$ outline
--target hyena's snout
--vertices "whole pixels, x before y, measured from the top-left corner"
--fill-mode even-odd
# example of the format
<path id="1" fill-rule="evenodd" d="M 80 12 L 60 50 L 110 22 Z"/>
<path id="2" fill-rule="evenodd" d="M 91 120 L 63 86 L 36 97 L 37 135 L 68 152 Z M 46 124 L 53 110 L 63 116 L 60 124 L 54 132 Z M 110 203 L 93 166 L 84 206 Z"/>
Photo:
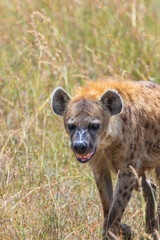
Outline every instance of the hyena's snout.
<path id="1" fill-rule="evenodd" d="M 88 144 L 86 142 L 80 141 L 74 141 L 73 146 L 74 147 L 72 147 L 74 152 L 78 154 L 82 154 L 86 153 L 86 152 L 88 148 Z"/>
<path id="2" fill-rule="evenodd" d="M 91 158 L 94 154 L 96 150 L 95 150 L 90 142 L 90 137 L 88 135 L 88 131 L 84 129 L 83 129 L 76 131 L 76 132 L 72 140 L 72 144 L 71 145 L 72 149 L 75 154 L 77 159 L 81 162 L 84 163 L 90 160 Z"/>
<path id="3" fill-rule="evenodd" d="M 75 154 L 86 154 L 88 150 L 89 146 L 89 140 L 87 132 L 87 129 L 77 129 L 75 132 L 75 133 L 72 140 L 72 150 L 73 150 Z"/>

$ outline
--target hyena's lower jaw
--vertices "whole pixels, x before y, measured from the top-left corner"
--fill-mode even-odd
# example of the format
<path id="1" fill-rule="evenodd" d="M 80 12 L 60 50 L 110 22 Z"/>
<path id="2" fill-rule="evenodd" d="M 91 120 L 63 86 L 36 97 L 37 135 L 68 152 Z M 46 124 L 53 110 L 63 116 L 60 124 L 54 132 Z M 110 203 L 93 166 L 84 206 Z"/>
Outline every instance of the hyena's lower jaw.
<path id="1" fill-rule="evenodd" d="M 94 150 L 87 154 L 75 154 L 77 159 L 78 160 L 82 163 L 86 163 L 87 162 L 92 158 L 96 151 L 96 149 L 94 149 Z"/>

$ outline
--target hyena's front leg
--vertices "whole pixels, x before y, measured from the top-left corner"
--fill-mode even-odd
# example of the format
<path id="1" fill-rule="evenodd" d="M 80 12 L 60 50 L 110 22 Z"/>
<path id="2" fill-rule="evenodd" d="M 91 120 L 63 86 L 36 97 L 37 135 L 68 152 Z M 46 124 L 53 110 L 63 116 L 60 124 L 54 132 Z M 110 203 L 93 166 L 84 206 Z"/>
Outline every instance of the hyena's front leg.
<path id="1" fill-rule="evenodd" d="M 110 171 L 106 168 L 102 170 L 93 170 L 95 179 L 99 193 L 101 200 L 103 208 L 104 216 L 105 219 L 108 215 L 112 199 L 113 193 L 112 181 Z"/>
<path id="2" fill-rule="evenodd" d="M 94 175 L 97 186 L 101 200 L 103 209 L 104 217 L 105 218 L 107 218 L 109 212 L 110 206 L 111 208 L 111 203 L 113 196 L 113 192 L 112 181 L 110 171 L 106 168 L 104 169 L 98 170 L 94 170 Z M 112 240 L 118 240 L 118 238 L 111 232 L 109 232 L 109 236 L 110 236 Z"/>
<path id="3" fill-rule="evenodd" d="M 109 213 L 109 209 L 111 208 L 111 204 L 113 197 L 113 191 L 111 175 L 108 169 L 106 168 L 102 169 L 104 170 L 94 170 L 94 175 L 97 186 L 100 196 L 103 208 L 104 216 L 105 220 L 107 218 Z M 130 236 L 132 235 L 130 227 L 124 224 L 121 224 L 120 226 L 121 230 L 121 234 L 119 235 L 122 235 L 128 239 L 132 239 L 131 238 Z M 109 232 L 110 238 L 114 240 L 117 239 L 115 235 L 111 232 Z"/>
<path id="4" fill-rule="evenodd" d="M 108 239 L 112 239 L 112 238 L 109 233 L 109 231 L 113 232 L 116 236 L 117 235 L 119 234 L 120 226 L 121 219 L 124 211 L 131 196 L 132 191 L 135 185 L 136 180 L 136 176 L 133 170 L 130 167 L 122 171 L 120 171 L 118 178 L 118 182 L 116 188 L 114 196 L 112 203 L 112 205 L 109 212 L 108 217 L 105 218 L 103 229 L 103 235 L 105 240 Z M 132 237 L 133 236 L 130 236 L 130 240 Z"/>

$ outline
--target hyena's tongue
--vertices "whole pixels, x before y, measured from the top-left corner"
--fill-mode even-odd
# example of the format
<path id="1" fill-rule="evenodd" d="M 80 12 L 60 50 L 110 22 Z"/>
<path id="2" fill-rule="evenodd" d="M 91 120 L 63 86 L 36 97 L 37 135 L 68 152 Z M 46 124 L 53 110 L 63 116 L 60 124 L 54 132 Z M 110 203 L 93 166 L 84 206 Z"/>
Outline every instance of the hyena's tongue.
<path id="1" fill-rule="evenodd" d="M 95 151 L 94 149 L 93 151 L 87 154 L 76 154 L 77 159 L 81 161 L 81 162 L 85 162 L 89 160 L 89 158 L 90 160 L 93 155 L 94 155 Z"/>

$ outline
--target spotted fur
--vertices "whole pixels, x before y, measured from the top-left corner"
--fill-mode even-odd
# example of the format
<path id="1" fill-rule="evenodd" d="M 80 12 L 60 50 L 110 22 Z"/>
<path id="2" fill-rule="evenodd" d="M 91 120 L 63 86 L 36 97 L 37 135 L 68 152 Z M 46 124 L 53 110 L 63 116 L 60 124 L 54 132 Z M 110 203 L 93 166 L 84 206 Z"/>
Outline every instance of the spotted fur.
<path id="1" fill-rule="evenodd" d="M 122 225 L 120 224 L 123 213 L 131 196 L 133 190 L 137 182 L 137 176 L 145 176 L 144 172 L 149 169 L 160 167 L 160 86 L 154 84 L 150 82 L 115 81 L 107 80 L 100 80 L 95 82 L 91 81 L 77 90 L 76 96 L 69 100 L 66 104 L 63 115 L 65 128 L 69 134 L 67 126 L 69 121 L 73 121 L 76 126 L 85 128 L 91 120 L 97 119 L 101 122 L 101 127 L 97 134 L 96 143 L 97 148 L 96 152 L 89 162 L 94 174 L 102 203 L 105 217 L 103 228 L 103 235 L 104 239 L 113 239 L 112 234 L 118 236 Z M 118 182 L 114 194 L 112 187 L 111 172 L 118 172 Z M 113 97 L 109 100 L 104 97 L 104 101 L 102 101 L 105 92 L 110 90 Z M 149 233 L 155 231 L 156 225 L 154 221 Z M 148 191 L 143 186 L 144 191 L 147 197 Z M 144 179 L 143 185 L 148 187 Z M 110 92 L 107 92 L 107 97 L 109 96 Z M 151 192 L 153 187 L 149 186 Z M 113 100 L 118 96 L 118 100 Z M 89 136 L 93 140 L 94 136 Z"/>

